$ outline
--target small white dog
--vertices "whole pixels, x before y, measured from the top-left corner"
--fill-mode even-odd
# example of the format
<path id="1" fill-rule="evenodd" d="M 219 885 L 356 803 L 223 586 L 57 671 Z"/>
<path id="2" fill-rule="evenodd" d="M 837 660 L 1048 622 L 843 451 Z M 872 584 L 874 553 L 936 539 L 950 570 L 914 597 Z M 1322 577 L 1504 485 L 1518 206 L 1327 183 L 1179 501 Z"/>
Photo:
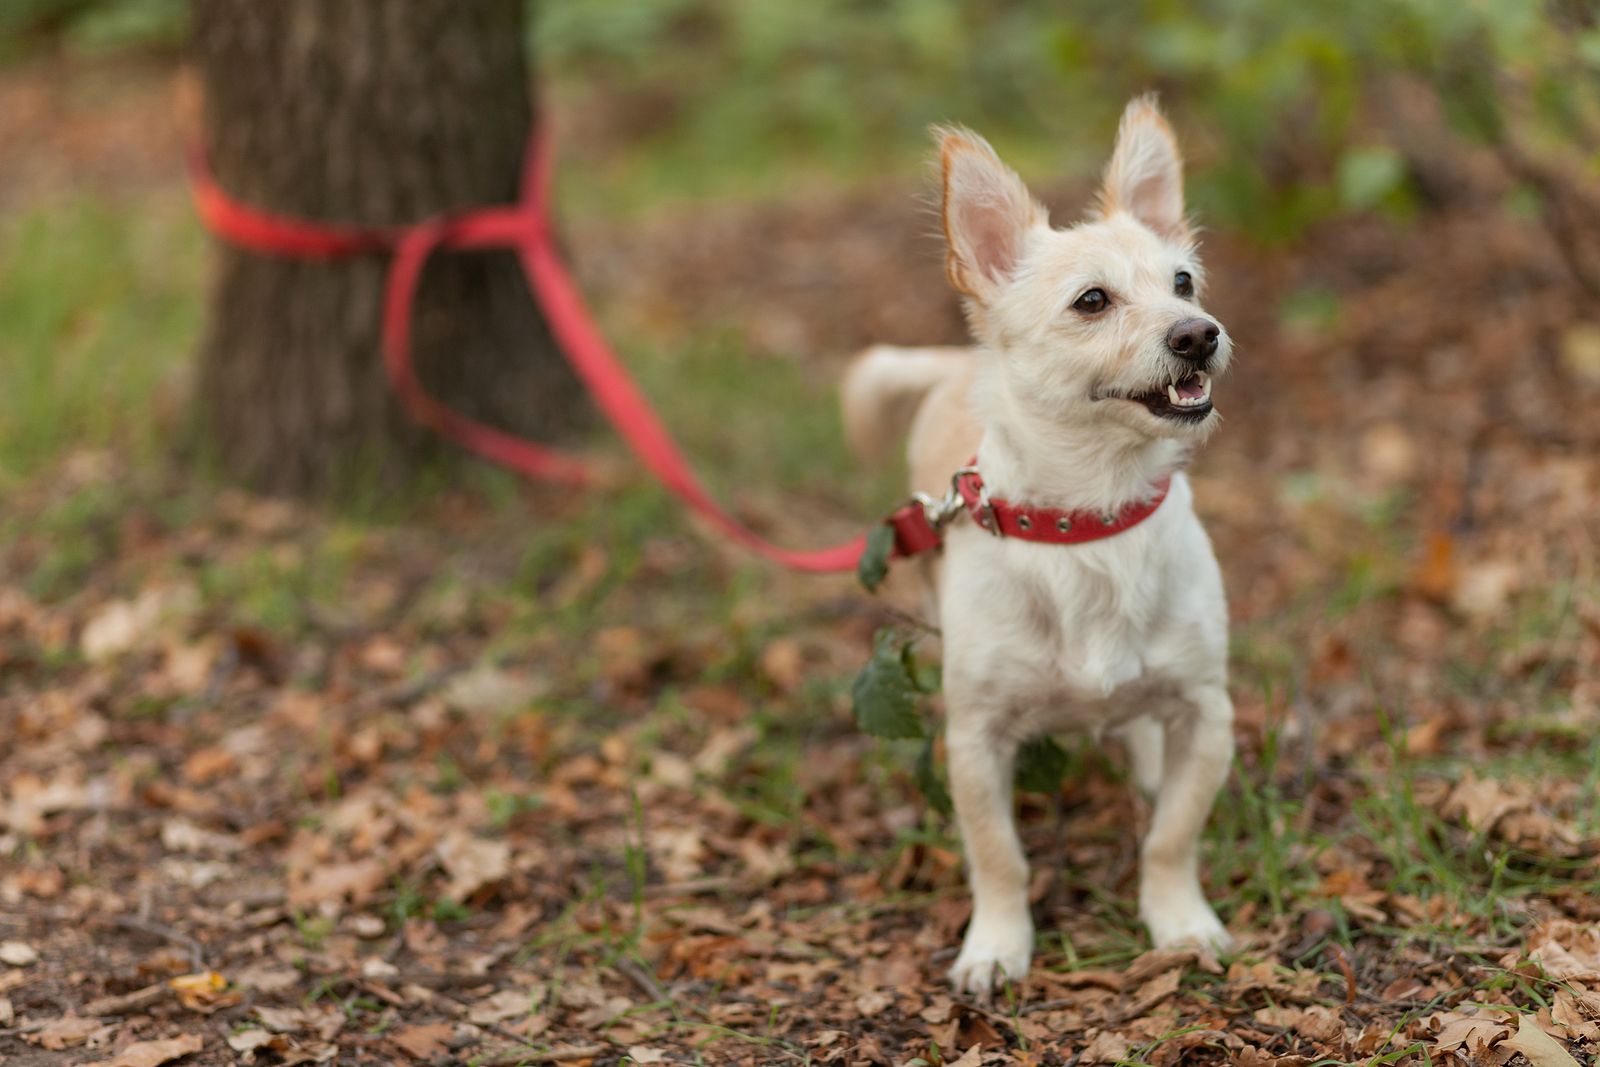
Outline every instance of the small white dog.
<path id="1" fill-rule="evenodd" d="M 1203 277 L 1184 207 L 1180 156 L 1171 130 L 1151 99 L 1136 99 L 1125 111 L 1094 218 L 1067 229 L 1053 228 L 1019 178 L 980 137 L 960 129 L 939 129 L 948 277 L 965 299 L 976 349 L 868 349 L 853 363 L 844 385 L 845 420 L 853 441 L 869 449 L 909 421 L 913 489 L 936 494 L 975 456 L 985 498 L 956 512 L 927 571 L 942 633 L 950 781 L 973 894 L 973 914 L 950 978 L 958 989 L 987 995 L 998 978 L 1021 979 L 1034 948 L 1026 860 L 1013 822 L 1012 783 L 1015 752 L 1031 736 L 1071 729 L 1116 731 L 1129 743 L 1135 781 L 1155 799 L 1143 850 L 1138 909 L 1157 947 L 1189 942 L 1222 949 L 1230 938 L 1205 898 L 1198 877 L 1198 840 L 1233 753 L 1232 707 L 1226 686 L 1227 612 L 1219 569 L 1181 469 L 1191 449 L 1217 428 L 1210 383 L 1229 365 L 1230 340 L 1198 303 Z M 1026 533 L 1044 519 L 1063 532 L 1097 518 L 1115 532 L 1080 542 L 1050 544 Z M 989 532 L 996 525 L 988 505 L 1009 510 L 1010 535 Z"/>

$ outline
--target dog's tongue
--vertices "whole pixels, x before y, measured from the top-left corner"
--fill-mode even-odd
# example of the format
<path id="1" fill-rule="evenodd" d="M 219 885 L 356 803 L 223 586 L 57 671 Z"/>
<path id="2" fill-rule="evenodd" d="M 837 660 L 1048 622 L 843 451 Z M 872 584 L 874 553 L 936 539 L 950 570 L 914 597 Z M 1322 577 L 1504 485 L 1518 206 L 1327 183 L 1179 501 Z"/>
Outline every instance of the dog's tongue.
<path id="1" fill-rule="evenodd" d="M 1204 395 L 1204 387 L 1200 377 L 1192 377 L 1176 384 L 1176 389 L 1180 397 L 1187 399 L 1194 399 Z"/>

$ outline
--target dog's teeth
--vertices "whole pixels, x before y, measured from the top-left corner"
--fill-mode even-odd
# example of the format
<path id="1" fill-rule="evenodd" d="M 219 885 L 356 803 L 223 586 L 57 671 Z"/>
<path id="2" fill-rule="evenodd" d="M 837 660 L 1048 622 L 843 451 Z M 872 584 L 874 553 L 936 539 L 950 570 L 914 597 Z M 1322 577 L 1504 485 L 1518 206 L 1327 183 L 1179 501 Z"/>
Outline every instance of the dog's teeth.
<path id="1" fill-rule="evenodd" d="M 1174 405 L 1181 405 L 1183 402 L 1176 389 L 1175 385 L 1170 384 L 1167 388 L 1168 395 L 1170 402 Z"/>
<path id="2" fill-rule="evenodd" d="M 1212 378 L 1208 375 L 1201 375 L 1201 380 L 1205 397 L 1209 399 L 1212 389 Z"/>

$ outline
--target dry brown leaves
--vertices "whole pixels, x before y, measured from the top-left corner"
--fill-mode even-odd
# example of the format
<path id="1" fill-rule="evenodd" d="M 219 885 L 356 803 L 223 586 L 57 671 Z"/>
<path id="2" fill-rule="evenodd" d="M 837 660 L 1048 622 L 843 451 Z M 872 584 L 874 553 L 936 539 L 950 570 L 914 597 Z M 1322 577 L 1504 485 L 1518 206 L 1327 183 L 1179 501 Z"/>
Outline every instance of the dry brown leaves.
<path id="1" fill-rule="evenodd" d="M 1557 1067 L 1600 1050 L 1600 910 L 1579 895 L 1517 900 L 1526 939 L 1479 944 L 1482 922 L 1443 894 L 1392 890 L 1393 865 L 1349 820 L 1399 753 L 1474 763 L 1514 743 L 1568 750 L 1585 743 L 1600 703 L 1595 339 L 1537 237 L 1490 202 L 1418 219 L 1414 233 L 1353 221 L 1289 254 L 1209 240 L 1216 308 L 1246 356 L 1218 393 L 1230 422 L 1193 471 L 1239 621 L 1239 736 L 1244 774 L 1257 775 L 1269 733 L 1284 749 L 1275 786 L 1294 795 L 1303 825 L 1333 839 L 1285 860 L 1311 887 L 1277 916 L 1253 901 L 1228 916 L 1245 943 L 1236 959 L 1128 950 L 1139 807 L 1116 778 L 1092 766 L 1048 806 L 1029 799 L 1021 821 L 1036 862 L 1040 960 L 1012 1001 L 981 1006 L 951 996 L 941 975 L 968 915 L 958 851 L 924 826 L 914 790 L 852 726 L 836 685 L 857 667 L 878 617 L 844 585 L 748 570 L 691 533 L 653 528 L 627 547 L 595 537 L 551 549 L 547 573 L 523 573 L 528 513 L 550 527 L 587 520 L 573 494 L 535 494 L 507 521 L 468 496 L 446 495 L 431 523 L 363 531 L 333 589 L 300 592 L 316 544 L 353 540 L 336 518 L 231 492 L 173 523 L 160 484 L 92 523 L 90 560 L 66 590 L 42 596 L 30 582 L 56 545 L 27 530 L 0 557 L 0 1058 L 64 1056 L 112 1064 L 513 1061 L 770 1063 L 893 1064 L 1293 1064 L 1393 1056 Z M 774 350 L 841 353 L 866 340 L 957 340 L 961 321 L 898 189 L 884 199 L 731 209 L 582 237 L 590 280 L 662 336 L 710 325 Z M 1443 817 L 1441 848 L 1517 849 L 1527 863 L 1593 864 L 1579 782 L 1445 770 L 1417 777 L 1418 803 Z M 107 456 L 88 456 L 6 501 L 8 514 L 33 515 L 140 480 Z M 753 490 L 749 503 L 796 541 L 861 521 L 823 498 L 769 508 Z M 1337 318 L 1309 330 L 1281 310 L 1302 289 L 1338 293 Z M 754 590 L 732 608 L 692 598 L 737 580 Z M 1455 952 L 1394 935 L 1420 925 L 1454 936 Z M 209 586 L 263 569 L 269 577 L 216 594 Z"/>

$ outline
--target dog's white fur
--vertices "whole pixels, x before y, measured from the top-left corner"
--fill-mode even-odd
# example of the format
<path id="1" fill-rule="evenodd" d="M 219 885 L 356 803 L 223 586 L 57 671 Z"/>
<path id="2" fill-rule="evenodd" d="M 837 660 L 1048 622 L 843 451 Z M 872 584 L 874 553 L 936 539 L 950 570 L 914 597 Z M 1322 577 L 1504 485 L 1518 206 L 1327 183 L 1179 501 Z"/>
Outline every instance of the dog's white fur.
<path id="1" fill-rule="evenodd" d="M 1161 477 L 1172 476 L 1170 495 L 1149 520 L 1112 538 L 1068 547 L 995 537 L 964 518 L 947 528 L 946 549 L 927 571 L 942 630 L 950 781 L 973 894 L 973 914 L 950 978 L 959 989 L 986 995 L 998 977 L 1020 979 L 1028 970 L 1033 944 L 1026 859 L 1012 821 L 1012 775 L 1017 746 L 1032 735 L 1074 729 L 1119 732 L 1129 744 L 1136 783 L 1155 796 L 1151 824 L 1143 844 L 1138 909 L 1157 947 L 1186 942 L 1225 948 L 1230 938 L 1203 895 L 1198 876 L 1198 839 L 1233 755 L 1232 708 L 1226 685 L 1227 614 L 1220 572 L 1181 467 L 1190 449 L 1216 428 L 1216 412 L 1197 423 L 1160 418 L 1129 396 L 1160 390 L 1189 370 L 1165 344 L 1171 327 L 1205 312 L 1173 290 L 1176 271 L 1202 279 L 1183 205 L 1181 161 L 1171 130 L 1150 99 L 1138 99 L 1125 111 L 1094 219 L 1056 230 L 1018 178 L 980 137 L 960 129 L 939 130 L 949 280 L 966 298 L 976 350 L 872 348 L 856 360 L 843 386 L 851 440 L 867 446 L 914 408 L 909 444 L 913 488 L 936 494 L 973 454 L 993 496 L 1034 505 L 1108 511 L 1148 495 Z M 1087 316 L 1072 306 L 1091 287 L 1110 294 L 1108 310 Z M 1231 346 L 1223 332 L 1208 371 L 1225 371 Z"/>

